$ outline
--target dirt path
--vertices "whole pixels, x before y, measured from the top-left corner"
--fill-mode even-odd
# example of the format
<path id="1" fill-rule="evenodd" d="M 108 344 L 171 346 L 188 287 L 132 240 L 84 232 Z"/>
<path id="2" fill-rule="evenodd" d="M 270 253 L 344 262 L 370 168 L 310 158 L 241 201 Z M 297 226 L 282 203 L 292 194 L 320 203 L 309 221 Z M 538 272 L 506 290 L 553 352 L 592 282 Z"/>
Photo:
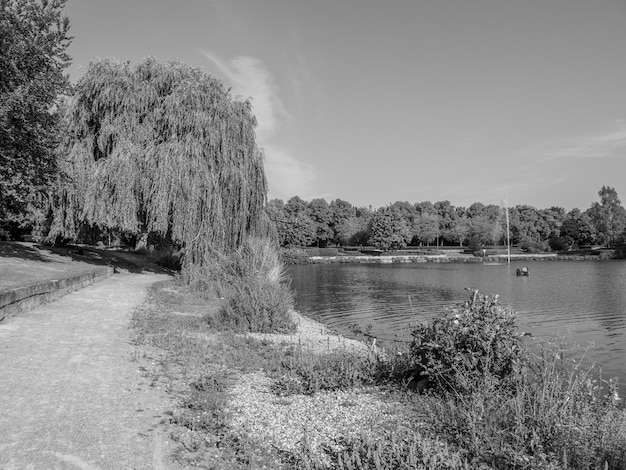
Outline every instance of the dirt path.
<path id="1" fill-rule="evenodd" d="M 168 277 L 160 274 L 119 274 L 45 305 L 0 323 L 0 468 L 4 470 L 75 469 L 85 470 L 124 469 L 179 469 L 169 458 L 170 445 L 167 434 L 159 424 L 167 410 L 173 407 L 164 390 L 142 375 L 142 360 L 135 347 L 130 344 L 129 318 L 133 308 L 143 302 L 147 286 Z"/>

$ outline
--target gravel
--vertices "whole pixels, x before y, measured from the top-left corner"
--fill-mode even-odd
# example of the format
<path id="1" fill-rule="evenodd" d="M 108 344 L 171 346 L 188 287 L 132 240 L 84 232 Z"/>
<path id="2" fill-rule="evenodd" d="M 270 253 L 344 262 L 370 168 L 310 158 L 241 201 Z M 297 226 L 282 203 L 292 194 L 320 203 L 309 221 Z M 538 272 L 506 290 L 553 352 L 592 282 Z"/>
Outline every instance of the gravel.
<path id="1" fill-rule="evenodd" d="M 305 443 L 323 461 L 322 445 L 338 447 L 338 440 L 356 437 L 364 433 L 374 435 L 392 426 L 397 426 L 406 421 L 410 413 L 382 389 L 373 387 L 354 389 L 346 391 L 324 391 L 309 395 L 293 395 L 281 397 L 272 392 L 272 379 L 261 371 L 243 375 L 233 389 L 229 406 L 233 427 L 254 440 L 284 451 L 297 451 Z M 363 354 L 377 353 L 374 347 L 330 332 L 324 325 L 293 312 L 294 320 L 297 326 L 297 332 L 291 335 L 269 334 L 246 334 L 259 339 L 264 339 L 280 344 L 298 344 L 304 349 L 319 354 L 340 350 Z"/>

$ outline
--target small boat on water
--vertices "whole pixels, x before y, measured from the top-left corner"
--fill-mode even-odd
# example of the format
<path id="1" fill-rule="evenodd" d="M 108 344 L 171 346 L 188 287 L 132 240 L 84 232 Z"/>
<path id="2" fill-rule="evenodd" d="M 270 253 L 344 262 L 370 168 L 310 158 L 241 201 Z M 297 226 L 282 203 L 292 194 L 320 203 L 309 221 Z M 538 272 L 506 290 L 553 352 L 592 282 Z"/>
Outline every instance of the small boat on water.
<path id="1" fill-rule="evenodd" d="M 527 267 L 523 267 L 522 269 L 518 268 L 516 271 L 517 276 L 529 276 L 529 271 Z"/>

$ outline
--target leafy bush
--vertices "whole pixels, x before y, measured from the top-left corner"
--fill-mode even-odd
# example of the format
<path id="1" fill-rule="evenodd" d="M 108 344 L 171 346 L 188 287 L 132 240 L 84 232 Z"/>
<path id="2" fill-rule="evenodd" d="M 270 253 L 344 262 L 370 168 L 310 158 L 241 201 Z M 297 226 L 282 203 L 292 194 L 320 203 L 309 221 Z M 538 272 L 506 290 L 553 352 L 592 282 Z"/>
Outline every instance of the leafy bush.
<path id="1" fill-rule="evenodd" d="M 281 260 L 286 264 L 291 265 L 304 264 L 308 264 L 309 260 L 309 256 L 306 250 L 300 248 L 288 247 L 284 247 L 286 248 L 281 248 L 280 255 Z"/>
<path id="2" fill-rule="evenodd" d="M 550 245 L 546 242 L 541 242 L 530 240 L 523 240 L 520 244 L 520 248 L 524 251 L 530 254 L 547 252 L 550 251 Z"/>
<path id="3" fill-rule="evenodd" d="M 487 376 L 492 376 L 498 380 L 504 380 L 510 376 L 519 374 L 527 356 L 523 341 L 515 323 L 515 315 L 513 311 L 500 305 L 496 296 L 481 295 L 478 291 L 473 291 L 470 300 L 452 308 L 447 308 L 430 322 L 421 325 L 412 332 L 411 354 L 421 374 L 428 377 L 429 385 L 439 391 L 450 391 L 461 395 L 470 392 Z"/>

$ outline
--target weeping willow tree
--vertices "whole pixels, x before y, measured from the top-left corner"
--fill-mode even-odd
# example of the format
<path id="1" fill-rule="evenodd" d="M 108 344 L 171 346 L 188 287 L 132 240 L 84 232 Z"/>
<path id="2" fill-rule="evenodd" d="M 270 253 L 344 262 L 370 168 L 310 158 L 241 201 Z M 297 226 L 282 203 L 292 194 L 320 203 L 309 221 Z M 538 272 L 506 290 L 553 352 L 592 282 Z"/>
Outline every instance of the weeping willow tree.
<path id="1" fill-rule="evenodd" d="M 75 88 L 75 93 L 68 104 L 66 115 L 67 136 L 61 154 L 61 179 L 53 201 L 50 237 L 60 236 L 75 240 L 84 224 L 143 237 L 150 233 L 166 236 L 185 249 L 185 265 L 204 265 L 216 252 L 227 253 L 238 247 L 247 236 L 267 230 L 263 209 L 266 200 L 267 186 L 261 153 L 255 143 L 256 121 L 251 111 L 251 102 L 233 99 L 221 81 L 200 70 L 181 63 L 159 63 L 152 57 L 133 67 L 107 59 L 91 63 Z"/>

